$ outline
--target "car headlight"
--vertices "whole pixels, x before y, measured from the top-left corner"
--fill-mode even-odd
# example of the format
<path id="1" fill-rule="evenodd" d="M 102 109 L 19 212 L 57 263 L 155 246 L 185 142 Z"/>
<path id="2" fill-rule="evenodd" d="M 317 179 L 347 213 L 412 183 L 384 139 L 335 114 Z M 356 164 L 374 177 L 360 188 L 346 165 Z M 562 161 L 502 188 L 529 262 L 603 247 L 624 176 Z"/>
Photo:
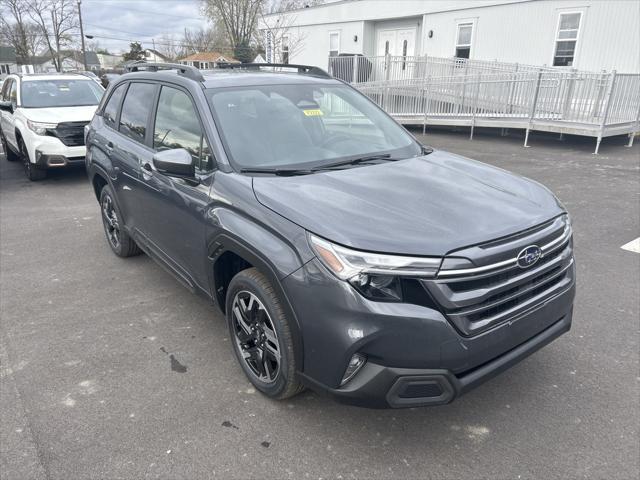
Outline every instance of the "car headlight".
<path id="1" fill-rule="evenodd" d="M 401 277 L 415 277 L 425 278 L 434 277 L 439 269 L 442 259 L 435 257 L 417 257 L 393 255 L 359 251 L 335 244 L 311 234 L 309 234 L 310 245 L 321 261 L 332 273 L 340 279 L 348 282 L 369 298 L 384 300 L 401 300 L 402 296 L 401 287 Z"/>
<path id="2" fill-rule="evenodd" d="M 54 129 L 58 126 L 56 123 L 51 123 L 35 122 L 28 119 L 27 124 L 29 129 L 38 135 L 46 135 L 48 129 Z"/>

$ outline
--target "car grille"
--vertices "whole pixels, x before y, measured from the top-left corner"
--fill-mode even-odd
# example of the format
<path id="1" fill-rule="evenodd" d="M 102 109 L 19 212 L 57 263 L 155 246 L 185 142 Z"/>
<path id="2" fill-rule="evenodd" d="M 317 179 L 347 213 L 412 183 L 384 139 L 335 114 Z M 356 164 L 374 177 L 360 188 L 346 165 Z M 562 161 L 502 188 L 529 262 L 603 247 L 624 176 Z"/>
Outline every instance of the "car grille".
<path id="1" fill-rule="evenodd" d="M 462 335 L 469 336 L 478 334 L 502 322 L 513 320 L 533 310 L 552 298 L 568 290 L 573 284 L 573 256 L 572 231 L 567 217 L 563 216 L 521 234 L 494 242 L 461 250 L 449 255 L 443 262 L 443 267 L 435 279 L 421 280 L 422 285 L 430 294 L 434 301 Z M 521 268 L 517 262 L 518 254 L 531 245 L 539 245 L 543 254 L 536 263 L 527 268 Z"/>
<path id="2" fill-rule="evenodd" d="M 48 134 L 57 138 L 66 146 L 82 146 L 85 144 L 84 137 L 84 127 L 90 122 L 62 122 L 64 123 L 59 123 L 55 129 L 49 129 Z"/>

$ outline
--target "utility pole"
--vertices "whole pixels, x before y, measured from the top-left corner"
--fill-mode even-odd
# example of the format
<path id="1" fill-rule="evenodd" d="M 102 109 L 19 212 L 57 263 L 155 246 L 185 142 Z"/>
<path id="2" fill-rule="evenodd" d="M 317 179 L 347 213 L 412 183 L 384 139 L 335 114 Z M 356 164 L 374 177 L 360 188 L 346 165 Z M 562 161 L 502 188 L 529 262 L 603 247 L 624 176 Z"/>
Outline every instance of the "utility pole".
<path id="1" fill-rule="evenodd" d="M 77 0 L 78 9 L 79 21 L 81 37 L 82 53 L 84 68 L 85 71 L 88 71 L 87 61 L 86 59 L 85 40 L 84 36 L 82 19 L 81 12 L 81 0 Z"/>

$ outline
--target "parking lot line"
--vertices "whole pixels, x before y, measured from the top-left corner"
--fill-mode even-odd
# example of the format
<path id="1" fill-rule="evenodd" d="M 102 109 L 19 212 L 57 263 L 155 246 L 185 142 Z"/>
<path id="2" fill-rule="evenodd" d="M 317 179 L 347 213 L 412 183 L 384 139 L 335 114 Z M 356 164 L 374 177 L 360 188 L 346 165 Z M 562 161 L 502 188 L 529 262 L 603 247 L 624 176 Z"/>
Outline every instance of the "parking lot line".
<path id="1" fill-rule="evenodd" d="M 622 249 L 637 253 L 640 253 L 640 237 L 636 238 L 636 239 L 629 242 L 621 246 Z"/>

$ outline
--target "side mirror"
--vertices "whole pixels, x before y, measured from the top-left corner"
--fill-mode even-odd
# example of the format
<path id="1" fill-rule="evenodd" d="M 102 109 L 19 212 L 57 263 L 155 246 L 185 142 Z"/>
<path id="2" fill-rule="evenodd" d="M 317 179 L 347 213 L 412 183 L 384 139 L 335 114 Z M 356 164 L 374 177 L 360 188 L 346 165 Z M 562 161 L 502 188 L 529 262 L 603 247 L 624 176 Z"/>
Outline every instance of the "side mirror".
<path id="1" fill-rule="evenodd" d="M 5 111 L 9 111 L 7 112 L 13 113 L 14 110 L 12 102 L 8 101 L 0 101 L 0 110 Z"/>
<path id="2" fill-rule="evenodd" d="M 195 178 L 195 166 L 191 155 L 185 148 L 179 148 L 175 149 L 166 150 L 156 153 L 153 157 L 153 165 L 158 172 L 170 176 L 174 176 L 182 178 L 191 179 Z"/>

